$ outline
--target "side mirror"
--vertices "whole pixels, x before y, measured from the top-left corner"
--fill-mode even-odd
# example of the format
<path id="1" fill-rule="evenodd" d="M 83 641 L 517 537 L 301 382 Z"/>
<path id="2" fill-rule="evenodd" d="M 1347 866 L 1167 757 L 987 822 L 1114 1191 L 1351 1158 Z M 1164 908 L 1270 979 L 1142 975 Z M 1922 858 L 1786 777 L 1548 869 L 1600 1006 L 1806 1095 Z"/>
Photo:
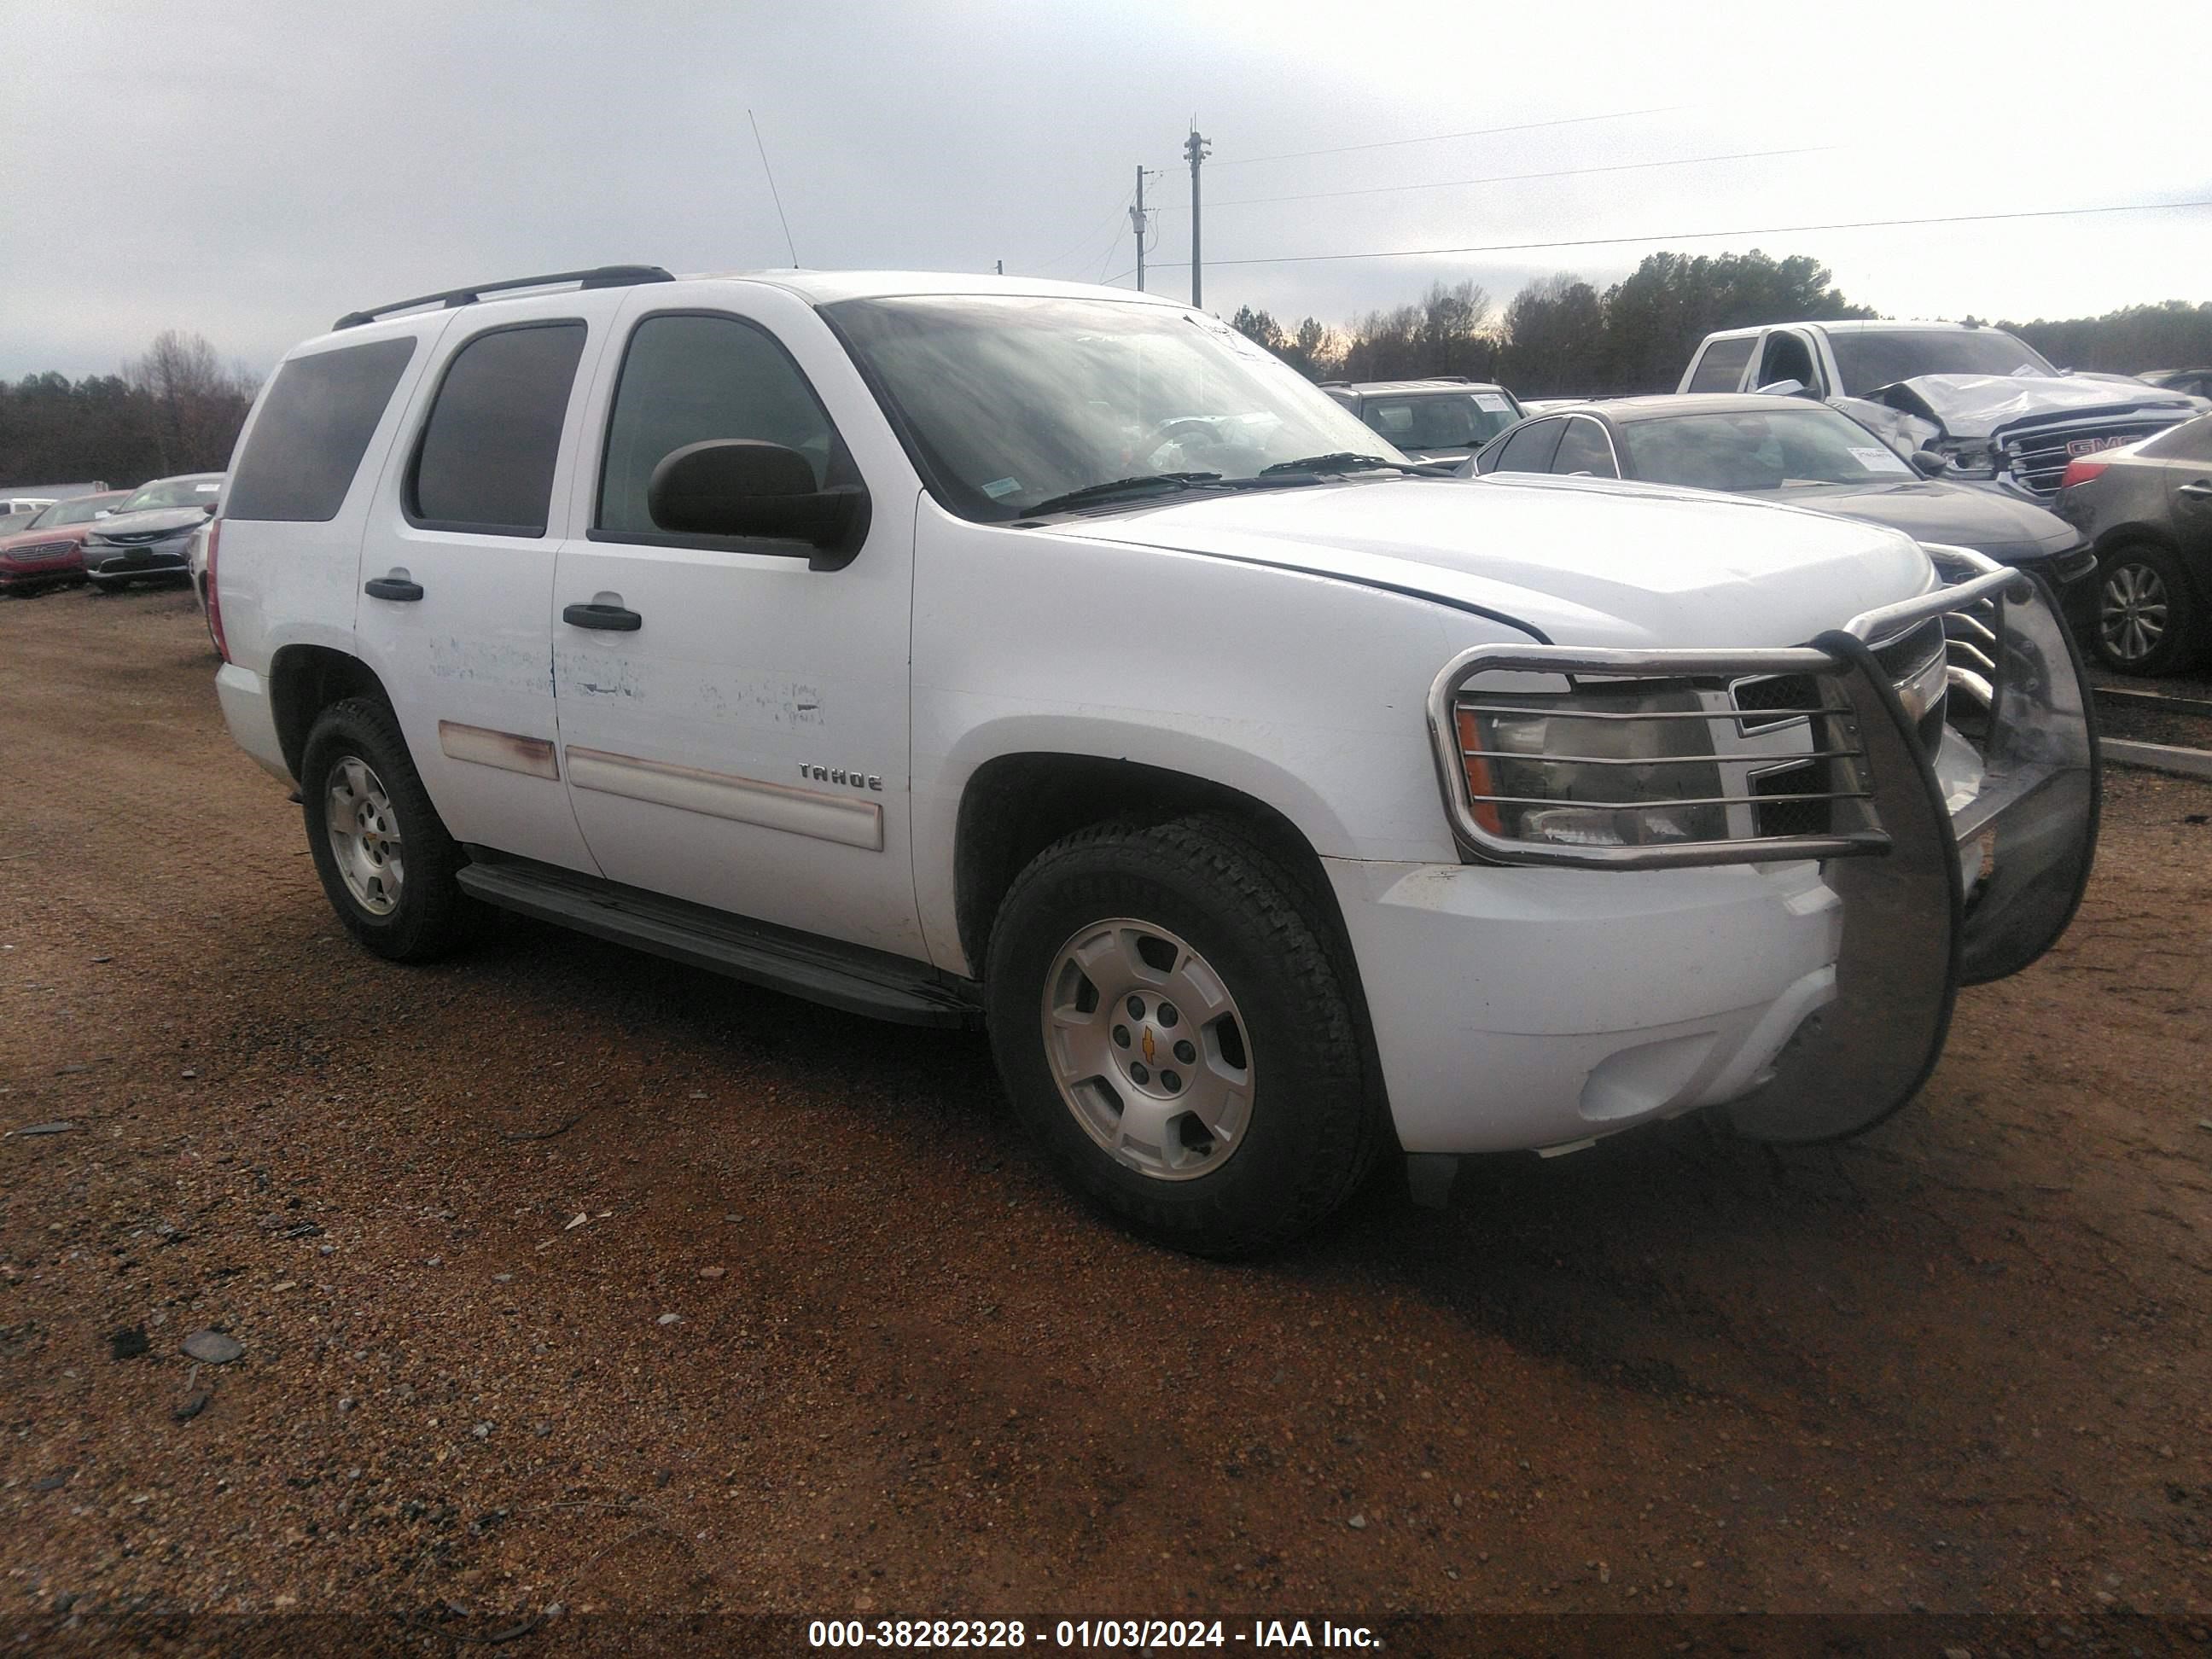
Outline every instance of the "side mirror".
<path id="1" fill-rule="evenodd" d="M 1913 451 L 1909 458 L 1913 469 L 1924 477 L 1939 478 L 1948 471 L 1948 465 L 1946 458 L 1934 450 L 1921 448 Z"/>
<path id="2" fill-rule="evenodd" d="M 816 568 L 837 568 L 848 562 L 866 537 L 870 502 L 865 488 L 855 484 L 817 489 L 811 465 L 794 449 L 763 441 L 731 439 L 700 441 L 672 452 L 654 467 L 646 496 L 651 518 L 661 529 L 680 534 L 798 541 L 817 550 L 810 562 Z"/>
<path id="3" fill-rule="evenodd" d="M 1760 395 L 1794 396 L 1804 394 L 1808 389 L 1802 380 L 1793 378 L 1770 382 L 1758 386 L 1755 391 Z"/>
<path id="4" fill-rule="evenodd" d="M 209 501 L 204 504 L 203 511 L 210 519 L 216 515 L 218 509 L 218 502 L 215 501 Z"/>

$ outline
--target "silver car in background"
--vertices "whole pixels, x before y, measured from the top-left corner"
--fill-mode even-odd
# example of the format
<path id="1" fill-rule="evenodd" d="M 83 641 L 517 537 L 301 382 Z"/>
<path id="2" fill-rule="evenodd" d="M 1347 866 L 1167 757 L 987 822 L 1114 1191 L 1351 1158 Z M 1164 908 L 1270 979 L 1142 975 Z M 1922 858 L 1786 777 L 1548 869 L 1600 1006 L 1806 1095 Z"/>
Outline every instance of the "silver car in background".
<path id="1" fill-rule="evenodd" d="M 97 591 L 115 591 L 136 580 L 184 579 L 189 575 L 187 548 L 194 532 L 205 526 L 217 502 L 223 474 L 201 473 L 157 479 L 143 486 L 86 537 L 83 550 L 85 573 Z"/>

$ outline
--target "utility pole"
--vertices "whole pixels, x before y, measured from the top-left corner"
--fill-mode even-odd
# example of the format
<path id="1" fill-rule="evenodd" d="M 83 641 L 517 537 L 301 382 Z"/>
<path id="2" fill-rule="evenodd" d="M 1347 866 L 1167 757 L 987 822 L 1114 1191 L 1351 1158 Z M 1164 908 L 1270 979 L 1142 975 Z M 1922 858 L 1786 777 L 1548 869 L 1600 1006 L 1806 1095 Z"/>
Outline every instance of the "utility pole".
<path id="1" fill-rule="evenodd" d="M 1191 173 L 1191 305 L 1200 307 L 1202 300 L 1202 274 L 1200 228 L 1200 173 L 1202 161 L 1210 152 L 1210 145 L 1195 129 L 1194 120 L 1185 146 Z"/>
<path id="2" fill-rule="evenodd" d="M 1000 258 L 995 263 L 995 273 L 1002 276 L 1004 273 L 1003 259 Z"/>
<path id="3" fill-rule="evenodd" d="M 1129 212 L 1136 242 L 1135 284 L 1137 291 L 1145 292 L 1145 244 L 1147 228 L 1146 212 L 1144 198 L 1145 182 L 1149 170 L 1139 165 L 1136 171 L 1134 205 Z"/>

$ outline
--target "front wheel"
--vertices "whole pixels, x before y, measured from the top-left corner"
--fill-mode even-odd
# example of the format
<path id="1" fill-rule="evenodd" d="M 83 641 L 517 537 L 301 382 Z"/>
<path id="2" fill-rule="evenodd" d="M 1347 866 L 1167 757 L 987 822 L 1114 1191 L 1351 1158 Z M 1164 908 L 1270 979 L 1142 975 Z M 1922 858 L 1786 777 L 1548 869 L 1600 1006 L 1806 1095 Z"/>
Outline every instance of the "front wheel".
<path id="1" fill-rule="evenodd" d="M 474 910 L 455 878 L 466 859 L 432 806 L 392 715 L 380 702 L 350 698 L 325 709 L 309 731 L 301 768 L 301 799 L 310 849 L 327 896 L 346 928 L 369 950 L 395 961 L 427 961 L 444 954 L 464 937 Z"/>
<path id="2" fill-rule="evenodd" d="M 1017 1111 L 1067 1184 L 1127 1225 L 1158 1242 L 1209 1256 L 1247 1254 L 1286 1241 L 1340 1205 L 1371 1167 L 1382 1144 L 1383 1115 L 1366 1073 L 1351 1000 L 1328 944 L 1328 930 L 1288 873 L 1231 829 L 1199 817 L 1146 827 L 1099 825 L 1048 847 L 1018 878 L 1000 909 L 988 948 L 987 993 L 994 1052 Z"/>

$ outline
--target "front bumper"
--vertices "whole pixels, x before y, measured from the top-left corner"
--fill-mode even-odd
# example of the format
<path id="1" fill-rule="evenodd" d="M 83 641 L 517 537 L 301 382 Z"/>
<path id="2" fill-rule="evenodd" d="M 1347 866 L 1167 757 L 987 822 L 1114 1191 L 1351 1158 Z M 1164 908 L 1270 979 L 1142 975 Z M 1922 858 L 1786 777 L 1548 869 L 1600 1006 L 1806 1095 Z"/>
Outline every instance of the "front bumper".
<path id="1" fill-rule="evenodd" d="M 185 540 L 179 540 L 173 544 L 155 544 L 143 547 L 87 548 L 84 556 L 84 573 L 95 582 L 109 582 L 149 577 L 188 575 Z"/>
<path id="2" fill-rule="evenodd" d="M 85 574 L 81 562 L 73 559 L 33 565 L 23 565 L 0 562 L 0 590 L 16 591 L 82 581 Z"/>
<path id="3" fill-rule="evenodd" d="M 1724 1103 L 1744 1133 L 1774 1140 L 1818 1140 L 1863 1130 L 1910 1099 L 1940 1057 L 1957 988 L 2020 970 L 2063 931 L 2085 884 L 2095 842 L 2099 767 L 2078 659 L 2042 583 L 1959 550 L 1931 549 L 1955 584 L 1786 651 L 1644 653 L 1491 646 L 1464 653 L 1439 676 L 1430 713 L 1455 831 L 1473 861 L 1451 866 L 1326 862 L 1358 957 L 1396 1127 L 1409 1153 L 1563 1148 L 1646 1119 Z M 1504 842 L 1485 827 L 1468 792 L 1454 714 L 1463 687 L 1484 673 L 1597 677 L 1810 675 L 1832 712 L 1807 722 L 1812 747 L 1839 756 L 1835 819 L 1817 834 L 1743 836 L 1724 842 L 1619 848 Z M 1931 754 L 1870 650 L 1939 616 L 1950 641 L 1954 734 Z"/>

